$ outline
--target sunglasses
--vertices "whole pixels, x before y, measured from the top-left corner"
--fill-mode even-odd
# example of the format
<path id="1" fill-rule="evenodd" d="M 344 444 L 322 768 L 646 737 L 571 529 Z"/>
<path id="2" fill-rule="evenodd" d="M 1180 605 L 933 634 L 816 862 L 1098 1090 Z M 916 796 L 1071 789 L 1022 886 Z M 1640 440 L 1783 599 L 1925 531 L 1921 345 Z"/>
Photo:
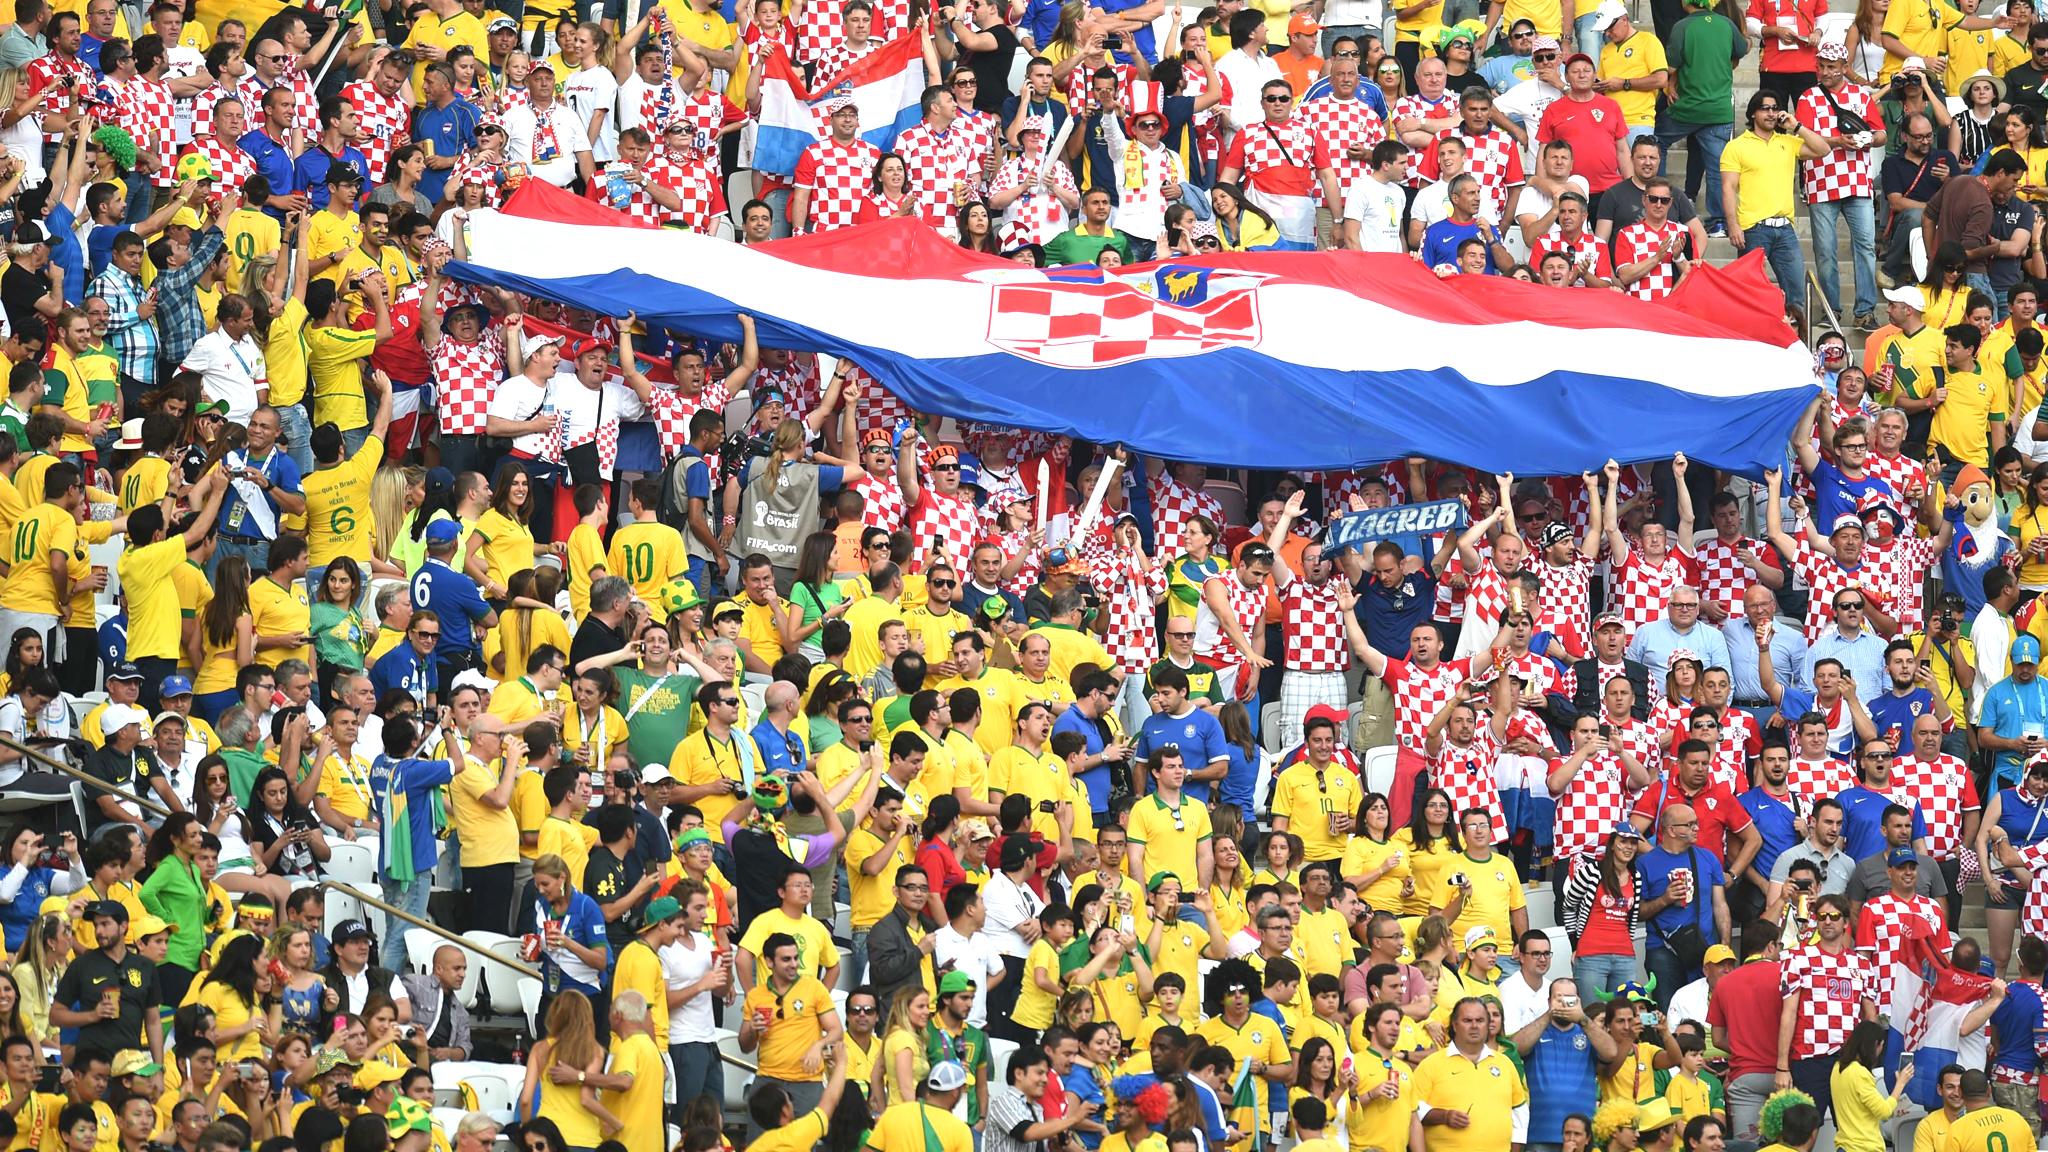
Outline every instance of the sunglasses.
<path id="1" fill-rule="evenodd" d="M 438 630 L 430 632 L 416 630 L 413 634 L 421 638 L 432 639 L 438 639 L 441 634 Z"/>
<path id="2" fill-rule="evenodd" d="M 1846 920 L 1846 916 L 1837 912 L 1821 912 L 1816 917 L 1817 922 L 1837 922 Z"/>
<path id="3" fill-rule="evenodd" d="M 1195 240 L 1195 247 L 1199 249 L 1215 249 L 1220 250 L 1221 246 L 1220 241 L 1212 238 L 1203 237 Z"/>
<path id="4" fill-rule="evenodd" d="M 934 465 L 931 470 L 935 472 L 957 472 L 961 471 L 961 466 L 956 463 L 943 463 Z"/>
<path id="5" fill-rule="evenodd" d="M 1642 197 L 1646 203 L 1665 204 L 1671 204 L 1673 199 L 1671 196 L 1646 196 Z"/>
<path id="6" fill-rule="evenodd" d="M 1537 63 L 1548 62 L 1554 62 L 1559 58 L 1557 53 L 1544 53 L 1532 55 L 1532 61 Z"/>
<path id="7" fill-rule="evenodd" d="M 1262 102 L 1267 103 L 1288 103 L 1292 100 L 1291 96 L 1280 94 L 1275 94 L 1262 97 Z"/>
<path id="8" fill-rule="evenodd" d="M 863 724 L 872 722 L 872 715 L 862 714 L 864 715 L 852 716 L 847 718 L 846 723 L 851 724 Z"/>
<path id="9" fill-rule="evenodd" d="M 958 582 L 955 580 L 932 580 L 928 582 L 932 587 L 949 589 L 958 587 Z"/>
<path id="10" fill-rule="evenodd" d="M 737 706 L 740 702 L 737 697 L 728 698 L 724 697 L 717 698 L 715 703 L 721 706 Z"/>
<path id="11" fill-rule="evenodd" d="M 848 1006 L 847 1011 L 849 1015 L 873 1015 L 877 1014 L 878 1009 L 873 1006 Z"/>

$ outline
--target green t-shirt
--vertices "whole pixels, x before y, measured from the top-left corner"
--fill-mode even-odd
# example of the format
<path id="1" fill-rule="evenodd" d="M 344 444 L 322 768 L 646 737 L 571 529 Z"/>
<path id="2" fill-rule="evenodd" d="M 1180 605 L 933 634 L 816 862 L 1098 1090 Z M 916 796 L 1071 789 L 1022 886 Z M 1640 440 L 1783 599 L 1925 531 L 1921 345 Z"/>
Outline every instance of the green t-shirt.
<path id="1" fill-rule="evenodd" d="M 375 629 L 365 629 L 363 620 L 354 610 L 326 601 L 313 603 L 310 609 L 309 625 L 317 658 L 321 664 L 335 666 L 352 672 L 362 670 L 368 646 L 375 638 Z"/>
<path id="2" fill-rule="evenodd" d="M 25 432 L 26 421 L 29 415 L 14 405 L 11 400 L 0 402 L 0 428 L 12 436 L 18 452 L 25 453 L 31 451 Z"/>
<path id="3" fill-rule="evenodd" d="M 666 763 L 678 745 L 688 733 L 693 700 L 702 682 L 694 672 L 685 671 L 658 678 L 636 668 L 617 667 L 612 671 L 620 690 L 617 707 L 628 722 L 628 748 L 637 764 Z"/>
<path id="4" fill-rule="evenodd" d="M 1667 61 L 1677 75 L 1679 96 L 1665 111 L 1670 120 L 1692 125 L 1728 125 L 1736 119 L 1732 97 L 1734 62 L 1748 51 L 1744 32 L 1714 10 L 1696 10 L 1674 25 L 1666 47 Z"/>
<path id="5" fill-rule="evenodd" d="M 1070 230 L 1054 237 L 1043 246 L 1048 266 L 1063 264 L 1094 264 L 1105 246 L 1114 248 L 1127 263 L 1132 259 L 1128 243 L 1123 234 L 1112 229 L 1108 236 L 1083 235 L 1078 230 Z"/>

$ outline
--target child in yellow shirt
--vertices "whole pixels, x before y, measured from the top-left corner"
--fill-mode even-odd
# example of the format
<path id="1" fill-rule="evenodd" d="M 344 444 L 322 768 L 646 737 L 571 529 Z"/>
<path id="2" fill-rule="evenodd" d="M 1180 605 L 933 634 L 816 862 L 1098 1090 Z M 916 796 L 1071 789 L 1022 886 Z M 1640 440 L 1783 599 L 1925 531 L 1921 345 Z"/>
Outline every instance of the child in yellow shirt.
<path id="1" fill-rule="evenodd" d="M 1680 1053 L 1679 1068 L 1672 1073 L 1664 1094 L 1666 1101 L 1687 1121 L 1702 1115 L 1711 1115 L 1726 1123 L 1719 1083 L 1705 1071 L 1704 1039 L 1695 1032 L 1685 1031 L 1675 1037 Z"/>

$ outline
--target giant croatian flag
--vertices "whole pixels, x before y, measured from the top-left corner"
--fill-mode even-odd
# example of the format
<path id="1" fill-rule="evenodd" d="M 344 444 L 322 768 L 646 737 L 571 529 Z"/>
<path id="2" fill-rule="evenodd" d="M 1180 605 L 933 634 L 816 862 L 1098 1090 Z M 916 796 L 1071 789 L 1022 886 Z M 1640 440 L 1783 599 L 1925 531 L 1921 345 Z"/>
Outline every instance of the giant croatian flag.
<path id="1" fill-rule="evenodd" d="M 612 212 L 530 181 L 502 212 L 471 216 L 470 264 L 452 266 L 454 275 L 719 340 L 737 340 L 736 311 L 755 316 L 762 344 L 852 357 L 919 411 L 1123 444 L 1162 457 L 1257 468 L 1343 469 L 1414 455 L 1525 475 L 1573 475 L 1607 461 L 1649 462 L 1683 451 L 1695 460 L 1753 475 L 1782 461 L 1789 432 L 1816 391 L 1811 360 L 1775 313 L 1781 297 L 1763 278 L 1760 258 L 1694 273 L 1675 304 L 1648 304 L 1610 292 L 1553 289 L 1490 276 L 1441 280 L 1408 258 L 1354 253 L 1238 253 L 1123 268 L 1038 270 L 961 249 L 914 220 L 898 220 L 751 247 L 682 232 L 621 227 Z"/>
<path id="2" fill-rule="evenodd" d="M 760 92 L 761 102 L 753 165 L 759 171 L 789 177 L 804 147 L 828 134 L 822 103 L 836 94 L 851 95 L 859 108 L 862 137 L 885 153 L 890 151 L 897 134 L 920 120 L 920 100 L 927 83 L 919 33 L 912 32 L 886 44 L 834 77 L 820 77 L 816 86 L 808 90 L 785 52 L 776 52 L 764 63 Z"/>

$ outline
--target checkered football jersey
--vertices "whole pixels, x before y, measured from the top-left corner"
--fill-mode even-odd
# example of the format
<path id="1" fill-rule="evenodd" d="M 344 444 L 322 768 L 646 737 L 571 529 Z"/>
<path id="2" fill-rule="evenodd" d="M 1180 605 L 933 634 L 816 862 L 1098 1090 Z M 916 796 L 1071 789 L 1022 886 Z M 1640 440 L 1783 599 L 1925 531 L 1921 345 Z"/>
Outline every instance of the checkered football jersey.
<path id="1" fill-rule="evenodd" d="M 1911 494 L 1925 492 L 1929 486 L 1925 464 L 1901 452 L 1888 458 L 1874 449 L 1868 455 L 1865 467 L 1866 474 L 1889 485 L 1894 508 L 1904 523 L 1913 523 L 1917 516 L 1917 502 L 1909 498 Z"/>
<path id="2" fill-rule="evenodd" d="M 1458 95 L 1448 90 L 1433 102 L 1418 94 L 1404 95 L 1395 102 L 1390 113 L 1390 120 L 1397 123 L 1406 118 L 1433 118 L 1456 117 L 1458 113 Z M 1424 177 L 1420 166 L 1425 154 L 1434 154 L 1434 144 L 1421 149 L 1411 149 L 1408 154 L 1405 184 L 1412 189 L 1419 189 L 1436 177 Z"/>
<path id="3" fill-rule="evenodd" d="M 1600 722 L 1609 725 L 1611 739 L 1654 776 L 1662 772 L 1663 752 L 1655 733 L 1647 723 L 1634 720 L 1632 716 L 1626 716 L 1618 721 L 1607 713 L 1603 705 L 1600 711 Z M 1631 800 L 1637 790 L 1630 789 Z"/>
<path id="4" fill-rule="evenodd" d="M 1596 567 L 1593 561 L 1576 552 L 1570 563 L 1559 567 L 1543 559 L 1536 559 L 1532 565 L 1543 586 L 1535 627 L 1554 634 L 1569 652 L 1580 654 L 1588 650 L 1590 638 L 1590 610 L 1589 585 Z"/>
<path id="5" fill-rule="evenodd" d="M 390 154 L 409 140 L 409 107 L 400 99 L 383 95 L 370 80 L 357 80 L 344 87 L 340 94 L 355 107 L 361 134 L 355 142 L 364 155 L 369 169 L 367 178 L 371 186 L 385 182 L 388 161 Z"/>
<path id="6" fill-rule="evenodd" d="M 1872 171 L 1867 153 L 1849 149 L 1833 149 L 1822 157 L 1801 163 L 1801 193 L 1809 203 L 1832 202 L 1870 196 L 1872 189 Z M 1794 115 L 1804 126 L 1826 139 L 1843 134 L 1834 105 L 1860 117 L 1866 125 L 1880 126 L 1883 122 L 1870 89 L 1846 80 L 1831 102 L 1821 87 L 1808 88 L 1795 102 Z"/>
<path id="7" fill-rule="evenodd" d="M 804 7 L 801 20 L 796 30 L 796 50 L 793 58 L 796 63 L 814 63 L 822 60 L 833 47 L 843 42 L 843 16 L 844 0 L 809 0 Z M 817 79 L 830 79 L 829 75 L 818 72 Z M 880 34 L 880 28 L 873 28 L 871 38 Z"/>
<path id="8" fill-rule="evenodd" d="M 1006 250 L 1029 244 L 1042 244 L 1070 228 L 1070 215 L 1058 196 L 1035 189 L 1019 196 L 1004 210 L 1000 225 L 999 246 Z M 990 185 L 990 196 L 1015 188 L 1036 187 L 1041 173 L 1041 163 L 1019 156 L 1006 161 Z M 1062 162 L 1044 165 L 1044 171 L 1060 189 L 1078 197 L 1078 191 L 1070 167 Z"/>
<path id="9" fill-rule="evenodd" d="M 1489 725 L 1483 722 L 1477 726 L 1472 743 L 1461 748 L 1446 737 L 1430 764 L 1431 784 L 1445 791 L 1450 800 L 1453 819 L 1460 819 L 1468 809 L 1479 808 L 1489 811 L 1494 841 L 1498 845 L 1506 840 L 1508 828 L 1495 777 L 1495 765 L 1502 752 L 1502 746 Z"/>
<path id="10" fill-rule="evenodd" d="M 809 197 L 804 228 L 810 232 L 826 232 L 853 225 L 858 219 L 874 168 L 881 155 L 878 148 L 857 137 L 844 147 L 828 136 L 805 147 L 793 172 L 795 187 L 808 191 Z"/>
<path id="11" fill-rule="evenodd" d="M 859 364 L 851 364 L 848 370 L 848 379 L 859 386 L 859 405 L 856 415 L 856 430 L 862 436 L 879 429 L 895 429 L 901 421 L 912 419 L 915 414 L 908 404 Z"/>
<path id="12" fill-rule="evenodd" d="M 48 52 L 26 64 L 25 85 L 29 92 L 42 92 L 40 113 L 44 115 L 61 112 L 67 107 L 75 84 L 82 81 L 91 86 L 95 79 L 92 67 L 74 57 L 67 61 L 53 52 Z M 61 133 L 45 132 L 45 141 L 61 140 Z"/>
<path id="13" fill-rule="evenodd" d="M 1674 237 L 1686 235 L 1687 230 L 1684 225 L 1668 219 L 1662 226 L 1652 225 L 1646 220 L 1638 221 L 1622 229 L 1615 239 L 1613 262 L 1617 269 L 1640 262 L 1658 254 L 1664 244 Z M 1642 276 L 1628 285 L 1625 291 L 1639 299 L 1654 301 L 1668 296 L 1676 286 L 1679 274 L 1675 259 L 1661 259 Z"/>
<path id="14" fill-rule="evenodd" d="M 1482 215 L 1497 226 L 1501 223 L 1508 188 L 1525 182 L 1520 147 L 1508 133 L 1496 126 L 1477 136 L 1468 134 L 1462 124 L 1440 131 L 1434 138 L 1438 141 L 1455 136 L 1467 146 L 1466 171 L 1479 182 L 1482 192 Z M 1424 176 L 1433 181 L 1441 176 L 1434 142 L 1424 149 L 1419 168 Z"/>
<path id="15" fill-rule="evenodd" d="M 1466 603 L 1466 617 L 1468 621 L 1489 625 L 1498 624 L 1507 604 L 1507 577 L 1501 573 L 1490 557 L 1483 559 L 1479 568 L 1468 580 Z"/>
<path id="16" fill-rule="evenodd" d="M 1844 948 L 1840 954 L 1829 953 L 1814 942 L 1789 951 L 1782 960 L 1781 994 L 1788 998 L 1799 995 L 1804 997 L 1793 1038 L 1791 1056 L 1796 1059 L 1838 1052 L 1861 1017 L 1861 1002 L 1876 995 L 1876 975 L 1870 960 L 1853 948 Z"/>
<path id="17" fill-rule="evenodd" d="M 985 538 L 999 548 L 1006 563 L 1013 558 L 1018 560 L 1018 568 L 1012 576 L 1001 583 L 1002 588 L 1021 598 L 1040 581 L 1042 573 L 1042 555 L 1039 549 L 1030 543 L 1030 531 L 1019 530 L 1006 532 L 992 532 Z M 1162 565 L 1159 569 L 1160 587 L 1164 588 L 1165 570 Z"/>
<path id="18" fill-rule="evenodd" d="M 1263 618 L 1267 602 L 1268 588 L 1264 582 L 1249 588 L 1234 574 L 1211 577 L 1211 581 L 1224 589 L 1228 605 L 1248 640 L 1256 636 L 1263 627 Z M 1220 670 L 1239 667 L 1245 663 L 1244 656 L 1221 627 L 1204 598 L 1197 610 L 1196 656 Z"/>
<path id="19" fill-rule="evenodd" d="M 1958 860 L 1962 845 L 1961 832 L 1965 814 L 1982 808 L 1974 778 L 1963 761 L 1953 756 L 1941 755 L 1929 762 L 1912 756 L 1896 759 L 1891 768 L 1892 791 L 1918 803 L 1925 818 L 1927 831 L 1926 852 L 1938 860 Z"/>
<path id="20" fill-rule="evenodd" d="M 1794 570 L 1810 589 L 1809 603 L 1804 624 L 1804 636 L 1810 645 L 1833 620 L 1832 599 L 1842 590 L 1859 586 L 1867 596 L 1874 597 L 1881 607 L 1889 609 L 1893 600 L 1892 589 L 1873 564 L 1865 563 L 1852 572 L 1830 557 L 1815 550 L 1802 536 L 1798 541 L 1798 551 L 1794 559 Z"/>
<path id="21" fill-rule="evenodd" d="M 1613 559 L 1610 566 L 1613 579 L 1608 594 L 1609 608 L 1622 614 L 1625 629 L 1630 636 L 1645 624 L 1662 617 L 1671 592 L 1678 585 L 1696 581 L 1693 559 L 1682 551 L 1672 550 L 1654 567 L 1633 543 L 1624 555 Z"/>
<path id="22" fill-rule="evenodd" d="M 1182 528 L 1191 517 L 1198 515 L 1207 517 L 1220 533 L 1225 520 L 1220 502 L 1205 492 L 1192 489 L 1172 476 L 1167 468 L 1162 466 L 1148 476 L 1148 490 L 1153 507 L 1155 555 L 1170 559 L 1182 554 L 1179 538 Z"/>
<path id="23" fill-rule="evenodd" d="M 1743 610 L 1743 594 L 1755 578 L 1738 557 L 1738 552 L 1746 547 L 1761 561 L 1775 567 L 1775 554 L 1765 542 L 1740 536 L 1732 543 L 1724 542 L 1715 536 L 1696 546 L 1693 561 L 1703 607 L 1709 603 L 1720 604 L 1732 616 L 1739 616 Z"/>
<path id="24" fill-rule="evenodd" d="M 1463 578 L 1465 574 L 1461 556 L 1453 554 L 1438 585 L 1432 619 L 1442 622 L 1458 622 L 1464 619 L 1470 594 L 1469 581 L 1462 587 L 1454 583 L 1454 578 Z M 1481 540 L 1474 548 L 1483 565 L 1491 559 L 1491 541 Z M 1441 537 L 1432 537 L 1433 546 L 1441 548 Z"/>
<path id="25" fill-rule="evenodd" d="M 194 154 L 203 155 L 209 162 L 220 190 L 238 192 L 254 172 L 253 162 L 238 146 L 209 135 L 194 137 L 179 156 Z"/>
<path id="26" fill-rule="evenodd" d="M 814 74 L 821 80 L 828 80 L 841 74 L 848 68 L 872 54 L 882 46 L 883 42 L 872 35 L 865 44 L 857 47 L 846 41 L 840 40 L 827 49 L 819 60 Z"/>
<path id="27" fill-rule="evenodd" d="M 957 570 L 964 568 L 980 533 L 978 513 L 970 494 L 945 495 L 933 488 L 928 476 L 919 486 L 919 500 L 910 515 L 910 528 L 914 541 L 925 542 L 939 536 L 945 560 Z"/>
<path id="28" fill-rule="evenodd" d="M 239 100 L 244 98 L 239 87 L 230 88 L 216 82 L 192 98 L 193 113 L 191 130 L 194 137 L 211 133 L 215 107 L 220 100 L 233 96 Z M 247 115 L 249 110 L 244 103 L 245 123 L 254 123 Z"/>
<path id="29" fill-rule="evenodd" d="M 904 525 L 906 506 L 901 487 L 893 473 L 885 477 L 865 474 L 850 485 L 864 498 L 862 521 L 865 526 L 879 528 L 892 532 L 900 530 Z"/>
<path id="30" fill-rule="evenodd" d="M 1426 671 L 1409 661 L 1388 657 L 1381 677 L 1394 700 L 1396 744 L 1417 749 L 1423 748 L 1429 722 L 1471 677 L 1469 660 L 1440 661 L 1436 667 Z"/>
<path id="31" fill-rule="evenodd" d="M 1889 1016 L 1895 1007 L 1892 998 L 1900 958 L 1908 938 L 1906 927 L 1911 918 L 1920 918 L 1936 931 L 1935 943 L 1944 952 L 1948 947 L 1945 917 L 1941 905 L 1932 899 L 1915 895 L 1902 899 L 1888 891 L 1864 903 L 1859 912 L 1856 939 L 1858 950 L 1869 959 L 1874 975 L 1874 995 L 1880 1014 Z"/>
<path id="32" fill-rule="evenodd" d="M 1343 99 L 1330 95 L 1310 100 L 1300 105 L 1296 115 L 1314 136 L 1335 175 L 1339 188 L 1349 188 L 1353 180 L 1368 174 L 1370 161 L 1352 161 L 1345 155 L 1351 147 L 1360 146 L 1368 150 L 1387 138 L 1386 125 L 1369 105 L 1358 99 Z M 1322 186 L 1317 181 L 1313 194 L 1318 204 L 1322 203 Z"/>
<path id="33" fill-rule="evenodd" d="M 1787 789 L 1802 799 L 1808 807 L 1820 799 L 1836 796 L 1857 784 L 1851 765 L 1845 760 L 1829 757 L 1819 761 L 1811 761 L 1795 756 L 1790 762 L 1787 775 Z"/>
<path id="34" fill-rule="evenodd" d="M 504 350 L 498 325 L 491 325 L 479 341 L 466 344 L 444 335 L 429 353 L 436 387 L 436 402 L 442 435 L 478 435 L 483 434 L 491 392 L 506 378 Z"/>
<path id="35" fill-rule="evenodd" d="M 154 187 L 176 187 L 174 160 L 173 125 L 175 101 L 167 84 L 139 76 L 120 86 L 116 94 L 116 114 L 119 125 L 135 139 L 139 154 L 154 156 L 159 167 L 150 179 Z"/>
<path id="36" fill-rule="evenodd" d="M 1263 123 L 1240 130 L 1233 138 L 1224 161 L 1224 167 L 1241 167 L 1241 183 L 1248 192 L 1254 190 L 1273 196 L 1308 196 L 1315 185 L 1314 170 L 1330 164 L 1320 139 L 1301 116 L 1297 115 L 1282 125 Z"/>
<path id="37" fill-rule="evenodd" d="M 1597 852 L 1628 808 L 1627 778 L 1619 757 L 1612 752 L 1604 752 L 1588 758 L 1557 795 L 1554 819 L 1554 853 L 1561 859 Z"/>
<path id="38" fill-rule="evenodd" d="M 1099 536 L 1082 549 L 1082 557 L 1097 588 L 1105 590 L 1104 610 L 1107 618 L 1104 645 L 1126 674 L 1143 676 L 1159 652 L 1154 604 L 1165 591 L 1167 580 L 1164 565 L 1146 565 L 1122 549 L 1105 545 Z"/>
<path id="39" fill-rule="evenodd" d="M 309 77 L 302 71 L 293 70 L 285 73 L 275 87 L 289 87 L 294 93 L 294 126 L 298 128 L 306 140 L 317 141 L 320 135 L 318 117 L 318 97 L 313 88 Z M 262 123 L 262 99 L 267 89 L 252 72 L 240 83 L 238 93 L 243 101 L 248 124 L 253 127 Z"/>
<path id="40" fill-rule="evenodd" d="M 1880 584 L 1891 598 L 1891 612 L 1902 632 L 1918 631 L 1924 623 L 1924 593 L 1927 574 L 1942 554 L 1933 538 L 1910 535 L 1895 537 L 1887 544 L 1866 543 L 1865 552 Z"/>
<path id="41" fill-rule="evenodd" d="M 975 134 L 956 126 L 942 133 L 921 122 L 899 134 L 893 148 L 905 163 L 909 187 L 918 200 L 915 216 L 950 239 L 956 236 L 954 184 L 965 183 L 971 195 L 978 195 L 981 184 L 981 156 L 974 152 Z"/>
<path id="42" fill-rule="evenodd" d="M 1349 668 L 1350 654 L 1341 612 L 1337 604 L 1335 579 L 1316 584 L 1297 577 L 1279 595 L 1283 616 L 1284 657 L 1283 666 L 1286 670 L 1311 673 L 1340 672 Z"/>
<path id="43" fill-rule="evenodd" d="M 758 368 L 752 379 L 752 388 L 757 392 L 772 388 L 780 391 L 785 398 L 787 411 L 807 413 L 815 409 L 822 399 L 823 387 L 816 354 L 812 352 L 791 351 L 786 364 L 773 368 Z"/>
<path id="44" fill-rule="evenodd" d="M 720 378 L 706 384 L 694 395 L 685 395 L 672 383 L 654 381 L 651 391 L 652 411 L 662 452 L 665 459 L 680 454 L 688 441 L 688 423 L 697 412 L 706 408 L 721 410 L 731 401 L 730 392 L 724 380 Z M 717 466 L 716 453 L 707 456 L 715 473 Z"/>

